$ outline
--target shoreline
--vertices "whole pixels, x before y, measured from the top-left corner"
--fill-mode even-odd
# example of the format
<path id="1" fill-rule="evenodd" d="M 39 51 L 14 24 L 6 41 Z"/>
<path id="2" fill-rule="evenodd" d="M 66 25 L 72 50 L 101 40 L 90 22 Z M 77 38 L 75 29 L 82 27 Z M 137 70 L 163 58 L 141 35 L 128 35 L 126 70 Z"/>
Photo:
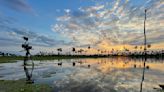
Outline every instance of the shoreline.
<path id="1" fill-rule="evenodd" d="M 72 59 L 87 58 L 118 58 L 122 57 L 136 59 L 141 59 L 145 57 L 144 55 L 53 55 L 39 56 L 35 56 L 37 55 L 31 57 L 33 58 L 31 59 L 36 60 L 42 60 L 40 61 L 45 60 L 53 60 L 68 59 Z M 24 56 L 0 56 L 0 63 L 7 63 L 16 62 L 18 60 L 24 60 Z M 155 59 L 160 60 L 158 59 L 164 60 L 164 59 L 163 55 L 147 55 L 147 58 Z"/>

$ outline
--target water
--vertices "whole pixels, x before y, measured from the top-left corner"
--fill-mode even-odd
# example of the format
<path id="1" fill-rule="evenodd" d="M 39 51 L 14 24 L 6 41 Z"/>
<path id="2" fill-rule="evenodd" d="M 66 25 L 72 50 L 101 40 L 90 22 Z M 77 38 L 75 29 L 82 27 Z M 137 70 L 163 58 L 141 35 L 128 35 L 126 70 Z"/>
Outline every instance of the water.
<path id="1" fill-rule="evenodd" d="M 143 63 L 142 59 L 117 58 L 97 58 L 95 59 L 72 59 L 56 60 L 34 61 L 35 65 L 32 78 L 36 84 L 40 84 L 41 83 L 50 85 L 54 88 L 54 92 L 139 92 L 141 79 L 142 77 L 142 71 Z M 160 84 L 164 84 L 164 61 L 160 60 L 148 59 L 146 63 L 147 68 L 145 74 L 145 80 L 143 84 L 143 92 L 158 92 L 158 89 L 160 89 L 158 85 Z M 0 64 L 0 80 L 16 80 L 26 78 L 23 66 L 23 61 L 18 61 L 14 63 L 6 63 Z M 31 66 L 28 66 L 28 70 L 32 72 Z M 61 61 L 62 62 L 62 66 L 58 66 L 58 65 Z M 75 66 L 73 66 L 73 62 L 75 62 Z M 153 88 L 158 88 L 156 89 Z"/>

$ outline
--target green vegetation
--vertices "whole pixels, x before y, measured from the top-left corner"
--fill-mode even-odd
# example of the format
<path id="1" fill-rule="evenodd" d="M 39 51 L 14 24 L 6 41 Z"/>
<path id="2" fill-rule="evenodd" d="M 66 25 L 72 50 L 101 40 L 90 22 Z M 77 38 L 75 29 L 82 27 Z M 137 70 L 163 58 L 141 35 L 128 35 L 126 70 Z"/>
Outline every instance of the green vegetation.
<path id="1" fill-rule="evenodd" d="M 69 59 L 84 58 L 97 58 L 112 57 L 123 57 L 138 58 L 144 58 L 145 56 L 141 54 L 137 54 L 123 55 L 114 54 L 110 55 L 109 54 L 107 55 L 38 55 L 32 56 L 32 59 L 35 60 L 41 60 L 39 61 L 46 60 L 50 60 L 65 59 Z M 16 62 L 18 60 L 22 60 L 25 58 L 22 56 L 0 56 L 0 63 L 7 63 Z M 151 54 L 149 54 L 145 57 L 150 58 L 159 59 L 163 59 L 163 54 L 153 54 L 155 55 Z"/>
<path id="2" fill-rule="evenodd" d="M 16 80 L 18 81 L 14 80 L 0 80 L 0 92 L 52 92 L 52 88 L 47 85 L 43 84 L 27 84 L 26 85 L 25 80 Z"/>
<path id="3" fill-rule="evenodd" d="M 0 63 L 5 63 L 16 62 L 16 60 L 23 60 L 24 57 L 20 56 L 0 56 Z"/>
<path id="4" fill-rule="evenodd" d="M 83 58 L 95 58 L 106 57 L 108 56 L 91 56 L 87 55 L 89 56 L 81 55 L 73 55 L 75 56 L 67 55 L 58 55 L 60 56 L 56 55 L 47 56 L 49 55 L 45 56 L 32 56 L 32 59 L 35 60 L 42 60 L 40 61 L 45 60 L 51 60 L 64 59 L 68 59 Z M 7 63 L 16 62 L 18 60 L 22 60 L 25 58 L 22 56 L 1 56 L 0 59 L 0 63 Z"/>

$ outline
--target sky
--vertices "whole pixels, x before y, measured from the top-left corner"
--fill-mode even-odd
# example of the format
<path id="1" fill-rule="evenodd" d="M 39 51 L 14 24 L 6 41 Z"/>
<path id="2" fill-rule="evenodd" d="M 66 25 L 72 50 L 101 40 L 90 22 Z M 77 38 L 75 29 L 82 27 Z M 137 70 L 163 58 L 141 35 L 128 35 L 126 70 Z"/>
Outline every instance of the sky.
<path id="1" fill-rule="evenodd" d="M 45 51 L 49 52 L 54 51 L 58 48 L 62 48 L 69 49 L 73 47 L 81 48 L 85 48 L 89 46 L 96 49 L 109 49 L 115 48 L 119 50 L 125 47 L 131 49 L 138 44 L 138 46 L 143 45 L 144 40 L 143 35 L 144 10 L 147 9 L 146 31 L 147 37 L 147 43 L 152 45 L 152 49 L 164 49 L 164 2 L 163 0 L 0 0 L 0 51 L 15 53 L 18 53 L 22 50 L 21 45 L 24 41 L 23 41 L 22 37 L 25 36 L 29 37 L 29 42 L 34 48 L 33 52 L 36 53 L 40 51 Z"/>

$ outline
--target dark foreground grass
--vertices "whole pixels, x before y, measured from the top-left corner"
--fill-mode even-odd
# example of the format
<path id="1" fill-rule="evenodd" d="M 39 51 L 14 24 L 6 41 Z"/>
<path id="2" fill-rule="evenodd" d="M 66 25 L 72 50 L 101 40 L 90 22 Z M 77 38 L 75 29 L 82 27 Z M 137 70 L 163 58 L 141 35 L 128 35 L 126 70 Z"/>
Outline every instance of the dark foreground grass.
<path id="1" fill-rule="evenodd" d="M 0 92 L 52 92 L 52 87 L 49 86 L 44 84 L 27 84 L 26 85 L 25 80 L 0 80 Z"/>

